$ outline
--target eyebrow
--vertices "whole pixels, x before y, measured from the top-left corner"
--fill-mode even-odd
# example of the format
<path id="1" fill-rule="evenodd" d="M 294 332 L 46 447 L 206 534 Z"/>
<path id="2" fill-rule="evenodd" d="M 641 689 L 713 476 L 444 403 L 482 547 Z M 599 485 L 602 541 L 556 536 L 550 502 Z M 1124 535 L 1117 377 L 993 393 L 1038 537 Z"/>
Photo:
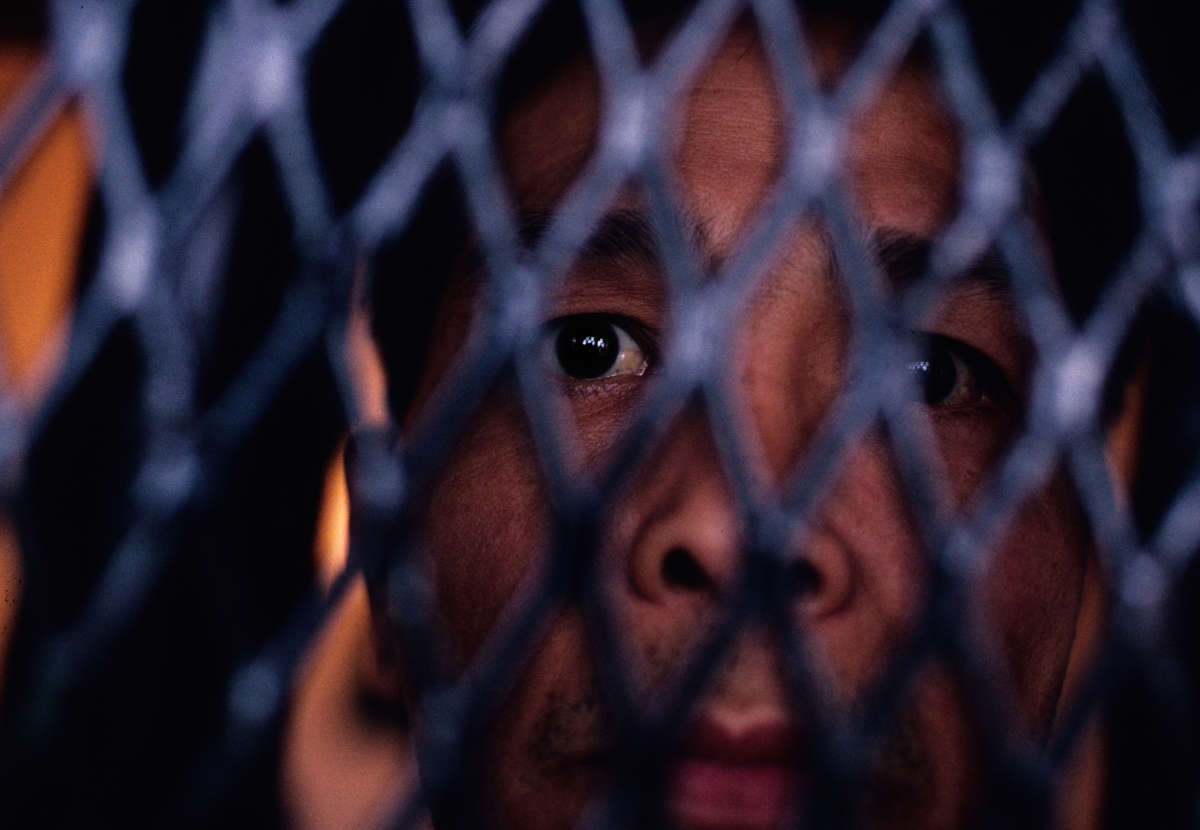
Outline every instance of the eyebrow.
<path id="1" fill-rule="evenodd" d="M 661 265 L 662 249 L 658 232 L 644 210 L 624 208 L 610 211 L 603 216 L 578 253 L 577 261 L 598 263 L 627 262 L 653 267 Z M 870 250 L 891 286 L 898 291 L 903 291 L 927 276 L 935 243 L 931 239 L 892 227 L 883 227 L 872 232 L 868 242 Z M 1016 311 L 1009 266 L 995 245 L 990 247 L 960 274 L 956 275 L 951 290 L 962 291 L 979 290 L 1012 311 Z M 517 217 L 520 240 L 526 248 L 535 248 L 554 220 L 553 211 L 520 211 Z M 721 259 L 714 253 L 703 223 L 686 212 L 680 218 L 685 238 L 690 239 L 694 250 L 702 257 L 706 268 L 715 268 Z M 832 250 L 827 240 L 826 249 Z"/>
<path id="2" fill-rule="evenodd" d="M 637 209 L 616 209 L 605 214 L 578 253 L 577 260 L 592 262 L 630 261 L 645 265 L 655 266 L 661 264 L 663 248 L 658 231 L 644 211 Z M 547 211 L 522 211 L 518 216 L 518 230 L 522 244 L 529 248 L 535 247 L 552 223 L 554 213 Z M 712 259 L 708 237 L 703 224 L 688 213 L 682 213 L 683 237 L 689 240 L 694 250 L 707 261 Z"/>
<path id="3" fill-rule="evenodd" d="M 889 282 L 896 291 L 903 291 L 928 276 L 931 257 L 935 244 L 932 240 L 894 228 L 882 228 L 872 233 L 870 241 L 871 250 Z M 951 290 L 980 290 L 1012 310 L 1017 310 L 1011 280 L 1011 272 L 1006 260 L 993 244 L 968 267 L 954 277 Z"/>

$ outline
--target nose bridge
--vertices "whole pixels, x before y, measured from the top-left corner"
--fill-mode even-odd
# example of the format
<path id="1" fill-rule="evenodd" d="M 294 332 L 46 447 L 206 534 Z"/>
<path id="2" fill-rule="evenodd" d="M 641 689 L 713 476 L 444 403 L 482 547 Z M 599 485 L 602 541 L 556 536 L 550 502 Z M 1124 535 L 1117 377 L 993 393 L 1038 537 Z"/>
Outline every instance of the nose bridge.
<path id="1" fill-rule="evenodd" d="M 828 273 L 828 252 L 821 233 L 807 228 L 765 277 L 734 327 L 734 344 L 727 369 L 732 395 L 752 433 L 746 442 L 755 448 L 755 462 L 762 468 L 757 471 L 776 485 L 781 485 L 798 465 L 837 397 L 844 378 L 848 323 L 847 311 L 839 291 Z"/>

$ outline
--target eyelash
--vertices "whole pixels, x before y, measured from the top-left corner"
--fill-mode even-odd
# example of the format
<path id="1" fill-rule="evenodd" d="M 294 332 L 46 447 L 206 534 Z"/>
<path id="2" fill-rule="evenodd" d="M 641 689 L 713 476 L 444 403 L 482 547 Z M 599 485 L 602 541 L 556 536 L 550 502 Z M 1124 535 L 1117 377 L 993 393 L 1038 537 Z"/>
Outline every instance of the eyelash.
<path id="1" fill-rule="evenodd" d="M 979 399 L 961 403 L 925 403 L 929 408 L 947 412 L 963 412 L 992 404 L 1009 413 L 1016 407 L 1017 397 L 1009 382 L 995 362 L 978 349 L 954 338 L 930 332 L 914 332 L 925 356 L 922 360 L 908 362 L 906 368 L 913 371 L 920 363 L 927 363 L 939 351 L 969 371 L 972 376 L 969 380 L 979 386 Z"/>
<path id="2" fill-rule="evenodd" d="M 588 312 L 561 316 L 550 321 L 545 326 L 543 355 L 551 371 L 576 388 L 591 386 L 621 378 L 641 377 L 654 371 L 659 363 L 658 341 L 649 328 L 636 319 L 618 313 Z M 1015 407 L 1017 398 L 1004 374 L 994 362 L 981 351 L 959 340 L 941 334 L 913 331 L 924 357 L 905 365 L 906 370 L 933 372 L 935 361 L 949 359 L 956 374 L 948 394 L 954 393 L 962 382 L 977 385 L 978 391 L 971 400 L 950 403 L 921 401 L 928 408 L 944 413 L 964 413 L 992 405 L 1010 413 Z M 590 356 L 582 352 L 574 357 L 583 362 L 574 374 L 564 363 L 563 334 L 573 325 L 581 335 L 591 334 L 611 343 L 605 344 L 598 341 L 589 345 Z M 922 378 L 915 378 L 916 392 L 922 392 Z M 626 364 L 622 370 L 608 374 L 622 362 Z M 929 373 L 927 380 L 947 380 Z M 957 373 L 965 370 L 971 375 L 962 379 Z M 596 361 L 588 367 L 585 362 L 592 359 Z"/>

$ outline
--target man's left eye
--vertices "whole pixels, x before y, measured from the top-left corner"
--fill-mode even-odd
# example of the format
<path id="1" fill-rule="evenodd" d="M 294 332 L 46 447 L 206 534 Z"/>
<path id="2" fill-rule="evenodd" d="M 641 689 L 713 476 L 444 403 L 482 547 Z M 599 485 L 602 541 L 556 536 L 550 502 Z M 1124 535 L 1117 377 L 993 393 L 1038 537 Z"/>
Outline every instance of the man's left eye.
<path id="1" fill-rule="evenodd" d="M 625 322 L 615 315 L 601 314 L 577 314 L 559 318 L 549 323 L 546 341 L 547 358 L 554 369 L 575 380 L 594 380 L 626 375 L 640 376 L 646 373 L 649 363 L 646 352 L 634 337 L 620 323 Z"/>
<path id="2" fill-rule="evenodd" d="M 951 338 L 931 334 L 923 336 L 923 354 L 920 359 L 908 363 L 906 368 L 914 376 L 917 399 L 931 407 L 951 408 L 983 403 L 994 398 L 1001 391 L 991 388 L 1002 382 L 999 369 L 993 366 L 987 358 L 969 346 Z"/>

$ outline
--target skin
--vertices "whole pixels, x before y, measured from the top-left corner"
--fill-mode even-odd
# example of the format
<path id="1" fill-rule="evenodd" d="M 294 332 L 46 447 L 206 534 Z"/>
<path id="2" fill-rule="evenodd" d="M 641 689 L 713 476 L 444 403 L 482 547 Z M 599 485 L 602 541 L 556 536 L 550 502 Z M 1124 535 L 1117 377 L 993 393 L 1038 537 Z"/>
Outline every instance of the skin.
<path id="1" fill-rule="evenodd" d="M 621 494 L 603 541 L 597 576 L 624 639 L 642 706 L 660 705 L 726 596 L 744 549 L 738 517 L 703 413 L 690 409 L 675 422 Z M 835 723 L 851 716 L 914 621 L 927 573 L 888 445 L 876 430 L 849 450 L 810 530 L 788 554 L 816 573 L 816 588 L 796 593 L 790 609 L 808 644 L 823 696 Z M 508 390 L 501 388 L 482 406 L 432 489 L 427 515 L 427 540 L 439 614 L 459 665 L 465 668 L 546 554 L 549 512 L 526 425 Z M 796 468 L 845 381 L 853 323 L 825 236 L 814 222 L 799 218 L 740 317 L 725 368 L 760 484 L 770 488 Z M 1105 594 L 1096 559 L 1071 490 L 1057 477 L 1025 503 L 998 543 L 971 616 L 990 641 L 1011 690 L 1017 722 L 1031 740 L 1044 742 L 1095 642 Z M 613 726 L 597 690 L 590 646 L 577 609 L 566 608 L 549 622 L 487 742 L 487 810 L 499 828 L 571 827 L 601 780 Z M 679 108 L 673 129 L 675 182 L 705 259 L 720 264 L 735 250 L 780 168 L 781 117 L 768 66 L 752 34 L 738 29 L 719 49 Z M 845 174 L 866 239 L 932 240 L 956 210 L 961 152 L 956 133 L 927 75 L 910 67 L 901 69 L 855 123 L 847 139 Z M 1003 380 L 998 385 L 967 372 L 950 403 L 908 402 L 907 411 L 932 436 L 942 462 L 947 507 L 964 511 L 1020 424 L 1031 366 L 1028 342 L 1009 298 L 996 287 L 969 280 L 946 294 L 921 329 L 975 349 Z M 872 827 L 957 827 L 966 823 L 980 776 L 962 690 L 940 662 L 924 663 L 867 775 L 862 818 Z M 594 146 L 598 107 L 593 70 L 582 61 L 563 70 L 520 104 L 502 125 L 500 151 L 517 207 L 528 214 L 552 210 Z M 584 254 L 547 310 L 547 321 L 582 313 L 614 314 L 636 322 L 646 339 L 666 342 L 675 325 L 656 263 L 626 250 L 615 255 Z M 777 644 L 764 630 L 753 626 L 740 636 L 696 706 L 695 716 L 715 718 L 734 731 L 764 722 L 789 735 L 805 727 L 786 702 Z M 581 382 L 565 377 L 548 358 L 545 367 L 581 475 L 602 466 L 656 374 L 648 343 L 649 372 Z M 418 421 L 473 331 L 479 300 L 470 275 L 462 275 L 439 317 L 431 358 L 408 422 Z M 821 75 L 835 77 L 846 57 L 832 32 L 813 36 Z M 693 827 L 760 827 L 753 819 L 675 817 Z M 640 193 L 628 188 L 611 209 L 633 215 L 644 207 Z M 1117 416 L 1113 434 L 1133 442 L 1135 406 Z M 1114 467 L 1127 476 L 1129 447 L 1113 444 Z M 666 562 L 686 560 L 693 578 L 681 579 Z"/>

